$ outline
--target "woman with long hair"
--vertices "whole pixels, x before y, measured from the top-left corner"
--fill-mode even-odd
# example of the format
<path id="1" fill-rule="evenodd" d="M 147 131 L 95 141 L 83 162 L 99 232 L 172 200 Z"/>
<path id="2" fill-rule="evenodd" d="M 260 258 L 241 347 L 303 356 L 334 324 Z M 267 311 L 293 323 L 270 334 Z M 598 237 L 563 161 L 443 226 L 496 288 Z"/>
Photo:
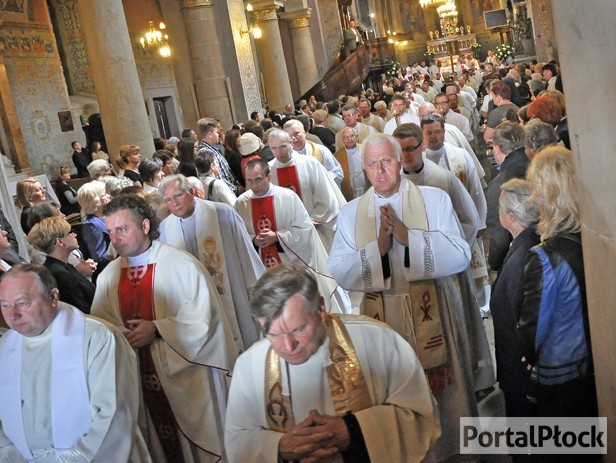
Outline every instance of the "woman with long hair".
<path id="1" fill-rule="evenodd" d="M 518 325 L 518 336 L 523 359 L 535 388 L 533 396 L 537 400 L 538 416 L 567 417 L 588 417 L 597 416 L 597 403 L 586 297 L 577 189 L 575 179 L 572 151 L 560 146 L 550 146 L 540 151 L 533 159 L 526 175 L 532 189 L 531 201 L 535 203 L 540 214 L 537 229 L 542 243 L 532 248 L 527 256 L 524 270 L 523 297 Z"/>
<path id="2" fill-rule="evenodd" d="M 190 176 L 198 177 L 199 175 L 194 163 L 197 155 L 197 142 L 190 138 L 183 138 L 178 143 L 178 159 L 180 163 L 176 172 L 190 178 Z"/>

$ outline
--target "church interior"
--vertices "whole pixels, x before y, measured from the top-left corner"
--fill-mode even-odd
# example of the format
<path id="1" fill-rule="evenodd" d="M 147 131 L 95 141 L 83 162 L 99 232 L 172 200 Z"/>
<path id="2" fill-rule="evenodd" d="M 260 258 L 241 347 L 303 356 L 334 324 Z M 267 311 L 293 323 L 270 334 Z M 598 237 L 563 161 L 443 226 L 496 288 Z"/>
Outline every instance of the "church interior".
<path id="1" fill-rule="evenodd" d="M 616 60 L 609 59 L 609 49 L 616 49 L 616 39 L 610 19 L 616 16 L 616 3 L 611 0 L 452 0 L 447 3 L 421 0 L 0 0 L 0 150 L 2 154 L 1 205 L 10 221 L 19 222 L 13 203 L 16 182 L 28 176 L 51 176 L 60 165 L 75 170 L 71 162 L 71 142 L 78 141 L 86 147 L 96 133 L 104 142 L 104 150 L 116 158 L 121 144 L 139 145 L 145 158 L 155 151 L 153 139 L 180 136 L 182 129 L 195 127 L 198 118 L 217 118 L 225 131 L 265 108 L 279 111 L 314 94 L 320 102 L 367 88 L 379 89 L 382 76 L 397 63 L 404 67 L 414 62 L 438 60 L 445 75 L 462 53 L 471 53 L 482 63 L 489 51 L 506 42 L 514 48 L 516 62 L 557 62 L 561 69 L 580 199 L 587 292 L 600 414 L 608 418 L 608 446 L 616 443 L 616 352 L 613 341 L 613 328 L 616 324 L 616 286 L 608 283 L 616 271 L 616 216 L 612 197 L 616 198 L 616 162 L 608 147 L 616 143 L 611 116 L 615 101 L 612 77 L 616 71 Z M 350 52 L 345 45 L 344 32 L 352 18 L 362 35 L 362 47 Z M 604 456 L 604 461 L 616 461 L 615 453 Z M 448 5 L 439 14 L 434 3 Z"/>

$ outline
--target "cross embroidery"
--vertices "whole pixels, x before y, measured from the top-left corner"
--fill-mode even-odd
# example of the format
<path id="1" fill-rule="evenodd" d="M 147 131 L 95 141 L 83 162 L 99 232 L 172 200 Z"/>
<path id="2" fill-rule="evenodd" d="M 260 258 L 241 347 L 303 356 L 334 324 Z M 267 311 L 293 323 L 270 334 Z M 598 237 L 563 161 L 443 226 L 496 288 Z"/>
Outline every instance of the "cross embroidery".
<path id="1" fill-rule="evenodd" d="M 431 316 L 430 317 L 429 312 L 431 308 L 431 300 L 429 291 L 427 291 L 422 295 L 422 299 L 423 305 L 420 306 L 420 308 L 424 314 L 422 321 L 422 322 L 431 321 L 433 320 Z"/>

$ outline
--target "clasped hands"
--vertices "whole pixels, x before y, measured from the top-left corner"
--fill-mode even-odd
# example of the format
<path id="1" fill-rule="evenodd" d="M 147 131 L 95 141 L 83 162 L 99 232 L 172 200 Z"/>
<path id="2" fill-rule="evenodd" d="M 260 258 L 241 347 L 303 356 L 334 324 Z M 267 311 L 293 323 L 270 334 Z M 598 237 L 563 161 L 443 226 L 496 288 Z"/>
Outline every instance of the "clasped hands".
<path id="1" fill-rule="evenodd" d="M 408 230 L 401 220 L 400 221 L 391 205 L 387 204 L 387 205 L 380 206 L 380 228 L 379 228 L 377 241 L 380 254 L 383 256 L 391 249 L 394 239 L 407 248 L 408 244 Z"/>
<path id="2" fill-rule="evenodd" d="M 265 247 L 273 244 L 279 240 L 275 232 L 269 229 L 263 229 L 255 236 L 254 241 L 255 245 L 261 247 Z"/>
<path id="3" fill-rule="evenodd" d="M 125 333 L 125 336 L 131 346 L 136 349 L 142 347 L 147 346 L 155 339 L 157 330 L 156 326 L 152 321 L 141 319 L 127 320 L 129 330 L 131 331 Z"/>
<path id="4" fill-rule="evenodd" d="M 330 462 L 335 460 L 342 452 L 350 447 L 350 437 L 345 421 L 340 417 L 323 415 L 315 410 L 311 410 L 307 418 L 285 434 L 281 439 L 278 446 L 279 456 L 286 461 L 292 461 L 297 460 L 303 463 Z"/>

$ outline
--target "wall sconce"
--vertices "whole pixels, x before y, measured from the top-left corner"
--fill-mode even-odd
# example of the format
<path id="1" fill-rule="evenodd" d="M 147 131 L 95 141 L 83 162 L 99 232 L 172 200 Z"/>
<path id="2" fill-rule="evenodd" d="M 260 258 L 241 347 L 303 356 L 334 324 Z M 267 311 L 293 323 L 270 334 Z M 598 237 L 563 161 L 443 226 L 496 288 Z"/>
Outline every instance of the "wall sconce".
<path id="1" fill-rule="evenodd" d="M 242 36 L 246 34 L 252 34 L 252 35 L 254 39 L 258 39 L 262 38 L 262 30 L 259 26 L 254 26 L 251 24 L 248 30 L 240 30 L 241 37 Z"/>
<path id="2" fill-rule="evenodd" d="M 247 30 L 240 30 L 241 37 L 242 36 L 251 33 L 254 39 L 258 39 L 262 38 L 262 30 L 259 26 L 255 25 L 254 26 L 251 20 L 249 23 L 249 29 Z M 245 8 L 248 13 L 252 12 L 254 10 L 253 6 L 249 3 L 247 3 Z"/>

